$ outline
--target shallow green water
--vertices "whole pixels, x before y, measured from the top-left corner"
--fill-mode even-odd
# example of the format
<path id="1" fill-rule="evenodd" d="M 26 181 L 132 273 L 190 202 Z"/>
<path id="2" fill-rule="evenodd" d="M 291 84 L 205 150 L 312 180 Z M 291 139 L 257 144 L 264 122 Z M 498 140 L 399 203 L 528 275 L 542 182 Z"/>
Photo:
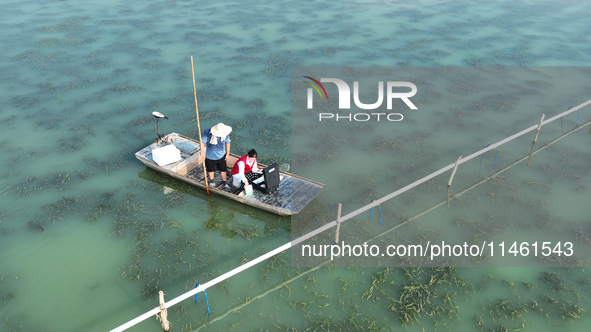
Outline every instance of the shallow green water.
<path id="1" fill-rule="evenodd" d="M 291 221 L 206 194 L 146 169 L 133 154 L 157 137 L 151 111 L 161 111 L 171 119 L 160 122 L 161 131 L 196 135 L 189 55 L 194 56 L 202 129 L 222 121 L 234 126 L 232 152 L 243 153 L 254 146 L 265 161 L 290 162 L 290 75 L 292 66 L 585 66 L 588 62 L 589 29 L 585 17 L 589 7 L 579 2 L 502 2 L 454 3 L 426 1 L 417 4 L 362 2 L 241 2 L 155 1 L 144 3 L 50 1 L 5 3 L 2 12 L 0 44 L 0 125 L 3 137 L 0 141 L 0 303 L 1 331 L 107 331 L 155 307 L 158 289 L 164 291 L 168 300 L 290 240 Z M 197 304 L 188 299 L 168 314 L 174 330 L 230 331 L 287 330 L 359 330 L 401 328 L 400 300 L 404 285 L 428 284 L 434 274 L 441 284 L 421 288 L 431 294 L 421 317 L 407 327 L 409 331 L 457 330 L 461 331 L 513 329 L 585 331 L 590 303 L 589 272 L 584 268 L 467 268 L 443 271 L 372 268 L 336 268 L 330 264 L 313 271 L 291 268 L 290 253 L 286 253 L 207 290 L 213 318 L 208 318 L 202 293 Z M 462 108 L 442 107 L 413 117 L 394 133 L 377 126 L 370 128 L 352 148 L 338 144 L 335 159 L 319 161 L 302 170 L 302 175 L 330 184 L 315 203 L 321 217 L 332 218 L 335 204 L 344 203 L 346 212 L 397 189 L 472 152 L 536 123 L 541 113 L 556 114 L 589 99 L 587 81 L 563 79 L 558 67 L 548 89 L 557 95 L 511 96 L 507 110 L 498 113 L 498 102 L 465 115 Z M 534 156 L 532 167 L 519 166 L 451 202 L 449 211 L 443 206 L 398 230 L 399 236 L 413 242 L 427 229 L 451 237 L 459 226 L 476 237 L 483 228 L 508 242 L 522 233 L 529 222 L 548 222 L 542 232 L 566 229 L 588 233 L 588 129 L 580 130 Z M 383 206 L 387 221 L 398 222 L 445 198 L 445 190 L 417 189 Z M 371 168 L 358 182 L 337 182 L 350 174 L 331 171 L 341 162 L 359 156 L 380 161 L 395 158 L 392 171 L 384 178 L 380 167 Z M 453 189 L 461 190 L 490 172 L 494 156 L 488 152 L 481 167 L 475 159 L 456 176 Z M 529 153 L 530 136 L 500 150 L 498 169 Z M 540 147 L 563 132 L 558 121 L 544 128 L 538 143 Z M 373 154 L 369 150 L 376 140 L 400 140 L 404 142 Z M 151 318 L 130 331 L 159 331 L 159 323 Z M 373 214 L 370 223 L 357 221 L 373 234 L 382 230 Z M 564 132 L 575 126 L 576 114 L 563 119 Z M 326 145 L 307 145 L 313 153 L 324 153 Z M 322 135 L 309 136 L 310 143 L 325 143 Z M 588 111 L 581 111 L 581 124 L 590 119 Z M 446 178 L 430 186 L 445 186 Z"/>

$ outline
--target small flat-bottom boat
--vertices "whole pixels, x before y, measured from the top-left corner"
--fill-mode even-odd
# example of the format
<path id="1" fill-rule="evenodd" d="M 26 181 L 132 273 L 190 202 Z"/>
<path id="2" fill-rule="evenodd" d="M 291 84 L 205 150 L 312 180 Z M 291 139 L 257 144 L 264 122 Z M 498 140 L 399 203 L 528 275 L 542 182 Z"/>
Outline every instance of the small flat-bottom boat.
<path id="1" fill-rule="evenodd" d="M 200 145 L 198 141 L 176 133 L 170 133 L 157 143 L 152 143 L 134 155 L 148 167 L 195 186 L 205 189 L 205 183 L 202 162 L 200 156 Z M 212 183 L 209 183 L 209 190 L 214 193 L 245 204 L 280 215 L 290 215 L 297 214 L 323 190 L 326 185 L 285 172 L 280 171 L 280 181 L 277 189 L 269 193 L 256 190 L 251 194 L 246 195 L 243 189 L 215 187 Z M 161 166 L 155 162 L 151 151 L 171 145 L 180 151 L 181 159 L 177 161 Z M 228 171 L 227 178 L 230 184 L 232 177 L 230 171 L 240 156 L 231 153 L 227 162 Z M 221 182 L 221 175 L 216 170 L 213 183 Z M 259 168 L 265 168 L 266 165 L 258 164 Z"/>

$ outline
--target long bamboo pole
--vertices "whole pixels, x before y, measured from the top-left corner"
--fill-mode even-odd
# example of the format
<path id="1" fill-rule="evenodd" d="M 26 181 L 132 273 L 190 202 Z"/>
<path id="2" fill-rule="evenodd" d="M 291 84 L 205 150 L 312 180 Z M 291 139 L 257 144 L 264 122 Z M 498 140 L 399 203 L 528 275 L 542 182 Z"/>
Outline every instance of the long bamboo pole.
<path id="1" fill-rule="evenodd" d="M 204 145 L 202 141 L 202 137 L 200 126 L 198 110 L 198 107 L 196 91 L 195 76 L 194 71 L 193 58 L 191 55 L 191 63 L 193 79 L 194 94 L 196 110 L 196 116 L 198 125 L 199 139 L 200 144 L 201 152 L 205 151 L 204 149 Z M 205 164 L 205 156 L 204 156 L 202 161 L 202 165 L 204 173 L 204 176 L 207 194 L 209 197 L 209 189 L 207 175 Z"/>

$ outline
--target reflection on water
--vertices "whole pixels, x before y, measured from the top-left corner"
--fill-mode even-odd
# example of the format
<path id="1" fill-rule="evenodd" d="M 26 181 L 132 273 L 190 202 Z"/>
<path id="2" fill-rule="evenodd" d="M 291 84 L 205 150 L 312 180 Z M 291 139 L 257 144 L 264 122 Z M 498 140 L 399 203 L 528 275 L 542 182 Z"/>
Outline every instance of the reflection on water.
<path id="1" fill-rule="evenodd" d="M 290 115 L 291 67 L 296 66 L 488 66 L 485 70 L 510 70 L 501 66 L 541 65 L 570 66 L 586 64 L 588 39 L 585 4 L 556 2 L 433 3 L 391 4 L 357 1 L 333 3 L 285 1 L 259 4 L 170 1 L 140 3 L 45 1 L 6 3 L 1 14 L 0 96 L 0 165 L 0 291 L 3 331 L 106 331 L 156 306 L 156 291 L 164 290 L 167 300 L 289 241 L 291 231 L 314 226 L 315 220 L 334 220 L 336 203 L 343 202 L 347 212 L 454 161 L 458 155 L 477 150 L 539 120 L 539 113 L 555 114 L 588 98 L 583 81 L 562 76 L 558 66 L 550 78 L 533 75 L 506 95 L 472 90 L 479 77 L 461 77 L 441 83 L 453 87 L 422 85 L 431 92 L 420 102 L 433 105 L 435 111 L 409 116 L 404 127 L 384 131 L 372 123 L 343 131 L 333 125 L 322 129 L 306 126 L 292 127 Z M 406 324 L 409 330 L 513 330 L 533 326 L 541 330 L 583 330 L 589 304 L 589 275 L 585 269 L 502 268 L 430 269 L 337 268 L 329 264 L 311 271 L 292 268 L 286 253 L 207 290 L 213 318 L 210 322 L 202 302 L 185 301 L 168 312 L 174 330 L 188 331 L 203 325 L 203 330 L 386 330 Z M 338 177 L 342 182 L 326 188 L 300 224 L 215 197 L 145 169 L 132 155 L 156 137 L 151 111 L 166 113 L 170 120 L 161 124 L 160 130 L 196 136 L 189 56 L 194 55 L 202 128 L 223 122 L 233 126 L 232 151 L 239 154 L 256 147 L 263 162 L 291 163 L 289 131 L 308 133 L 300 159 L 308 158 L 309 174 L 300 174 L 323 183 Z M 421 230 L 454 229 L 458 224 L 477 237 L 491 229 L 505 234 L 512 242 L 532 220 L 556 231 L 576 230 L 567 236 L 588 243 L 588 171 L 587 133 L 577 133 L 534 157 L 530 168 L 518 167 L 466 197 L 451 201 L 447 212 L 412 223 L 401 234 L 411 242 L 424 235 Z M 434 183 L 383 207 L 385 221 L 405 219 L 446 194 Z M 489 152 L 482 165 L 466 165 L 454 182 L 453 190 L 492 170 L 493 156 Z M 351 158 L 377 161 L 355 178 L 338 170 L 338 164 Z M 462 106 L 435 104 L 442 92 L 480 94 L 476 101 L 466 97 Z M 500 151 L 498 168 L 529 151 L 529 142 Z M 540 145 L 562 133 L 558 123 L 542 130 Z M 130 331 L 160 331 L 159 324 L 150 319 Z M 379 230 L 378 220 L 357 221 L 371 232 Z M 563 120 L 563 132 L 576 124 L 572 115 Z M 381 165 L 386 157 L 396 160 L 385 170 Z M 348 136 L 360 137 L 349 146 L 342 144 Z M 589 120 L 588 112 L 581 111 L 581 124 Z M 534 93 L 539 90 L 554 91 L 552 95 Z M 434 78 L 446 74 L 433 69 Z"/>
<path id="2" fill-rule="evenodd" d="M 230 239 L 238 235 L 242 235 L 248 238 L 259 235 L 252 229 L 238 226 L 231 230 L 232 221 L 236 219 L 236 214 L 243 214 L 264 224 L 263 229 L 265 234 L 270 234 L 279 228 L 290 232 L 291 222 L 291 218 L 288 216 L 281 217 L 273 214 L 251 208 L 237 202 L 212 195 L 209 199 L 206 193 L 198 188 L 194 187 L 148 168 L 138 173 L 138 177 L 152 182 L 158 184 L 165 195 L 170 195 L 166 198 L 171 202 L 184 197 L 183 193 L 207 202 L 207 219 L 205 222 L 206 229 L 213 231 L 218 231 L 224 236 Z M 258 226 L 254 226 L 254 230 L 258 229 Z M 316 205 L 321 203 L 314 202 Z"/>

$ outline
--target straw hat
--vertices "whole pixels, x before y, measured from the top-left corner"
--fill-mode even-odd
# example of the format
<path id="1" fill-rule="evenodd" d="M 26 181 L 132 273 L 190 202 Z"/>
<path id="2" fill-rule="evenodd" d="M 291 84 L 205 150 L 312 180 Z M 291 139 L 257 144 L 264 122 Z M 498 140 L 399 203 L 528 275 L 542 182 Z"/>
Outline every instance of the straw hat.
<path id="1" fill-rule="evenodd" d="M 218 123 L 218 124 L 211 128 L 210 132 L 214 135 L 220 137 L 222 137 L 226 136 L 231 133 L 232 129 L 230 126 L 225 125 L 222 123 Z"/>

